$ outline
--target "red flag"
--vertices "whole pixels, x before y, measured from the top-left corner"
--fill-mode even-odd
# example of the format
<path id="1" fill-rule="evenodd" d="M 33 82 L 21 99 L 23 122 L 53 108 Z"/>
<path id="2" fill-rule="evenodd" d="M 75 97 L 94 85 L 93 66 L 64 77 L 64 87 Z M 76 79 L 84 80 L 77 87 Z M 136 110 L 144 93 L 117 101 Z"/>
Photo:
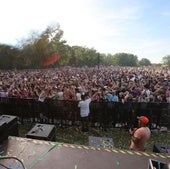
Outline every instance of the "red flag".
<path id="1" fill-rule="evenodd" d="M 43 66 L 48 66 L 53 64 L 58 61 L 61 57 L 60 55 L 57 55 L 53 56 L 53 57 L 48 59 L 44 61 Z"/>

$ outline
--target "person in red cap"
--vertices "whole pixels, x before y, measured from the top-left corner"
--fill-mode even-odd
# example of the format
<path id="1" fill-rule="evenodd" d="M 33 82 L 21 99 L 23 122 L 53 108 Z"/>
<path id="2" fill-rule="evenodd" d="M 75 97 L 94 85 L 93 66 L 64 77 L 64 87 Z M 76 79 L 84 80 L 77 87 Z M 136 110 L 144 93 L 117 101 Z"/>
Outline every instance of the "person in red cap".
<path id="1" fill-rule="evenodd" d="M 129 131 L 132 136 L 131 138 L 131 142 L 130 149 L 136 151 L 145 151 L 146 147 L 145 149 L 146 144 L 150 137 L 151 133 L 151 132 L 148 126 L 149 122 L 149 120 L 146 116 L 142 116 L 140 117 L 136 117 L 138 118 L 138 122 L 139 128 L 132 130 L 130 129 Z"/>

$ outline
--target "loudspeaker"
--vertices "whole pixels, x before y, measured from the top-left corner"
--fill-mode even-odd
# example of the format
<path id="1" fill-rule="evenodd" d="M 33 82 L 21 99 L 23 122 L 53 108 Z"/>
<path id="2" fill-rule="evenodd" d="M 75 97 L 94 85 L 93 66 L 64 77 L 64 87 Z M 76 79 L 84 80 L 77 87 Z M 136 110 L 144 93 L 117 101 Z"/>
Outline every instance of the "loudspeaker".
<path id="1" fill-rule="evenodd" d="M 36 124 L 26 135 L 27 139 L 28 138 L 43 140 L 50 141 L 55 141 L 55 137 L 56 131 L 55 125 L 43 124 Z"/>
<path id="2" fill-rule="evenodd" d="M 19 134 L 18 130 L 17 117 L 15 116 L 5 115 L 1 115 L 0 118 L 0 142 L 1 142 L 7 139 L 9 135 L 12 136 L 18 136 Z"/>

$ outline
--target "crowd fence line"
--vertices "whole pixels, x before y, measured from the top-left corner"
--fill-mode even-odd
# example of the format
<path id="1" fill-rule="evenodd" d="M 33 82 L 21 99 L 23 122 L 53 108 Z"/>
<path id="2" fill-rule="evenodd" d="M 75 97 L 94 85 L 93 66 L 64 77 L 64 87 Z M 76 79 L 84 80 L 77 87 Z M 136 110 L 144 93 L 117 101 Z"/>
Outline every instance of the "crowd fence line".
<path id="1" fill-rule="evenodd" d="M 154 102 L 124 102 L 126 103 L 119 102 L 97 101 L 92 101 L 90 105 L 89 125 L 94 126 L 98 126 L 103 128 L 116 127 L 121 127 L 115 125 L 119 124 L 128 128 L 137 126 L 137 116 L 147 116 L 150 121 L 150 127 L 156 128 L 159 126 L 164 126 L 170 128 L 170 104 L 165 102 L 164 103 Z M 80 125 L 81 120 L 80 115 L 80 110 L 78 106 L 78 101 L 60 100 L 51 99 L 47 99 L 43 102 L 38 101 L 38 99 L 32 99 L 10 98 L 0 98 L 0 115 L 12 115 L 17 116 L 19 121 L 22 123 L 28 122 L 55 123 L 63 127 L 66 126 L 71 125 L 73 126 Z"/>

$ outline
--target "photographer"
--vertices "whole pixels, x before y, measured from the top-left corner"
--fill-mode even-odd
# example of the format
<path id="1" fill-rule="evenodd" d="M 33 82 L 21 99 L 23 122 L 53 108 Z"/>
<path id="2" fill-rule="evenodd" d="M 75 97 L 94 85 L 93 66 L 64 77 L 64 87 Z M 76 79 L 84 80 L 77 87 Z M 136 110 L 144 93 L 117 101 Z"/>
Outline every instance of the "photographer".
<path id="1" fill-rule="evenodd" d="M 138 122 L 139 128 L 135 129 L 130 129 L 129 131 L 132 136 L 131 138 L 131 142 L 130 149 L 136 151 L 145 151 L 145 148 L 146 144 L 150 137 L 151 133 L 151 132 L 148 126 L 149 122 L 149 119 L 147 117 L 143 116 L 139 117 L 138 118 Z"/>

